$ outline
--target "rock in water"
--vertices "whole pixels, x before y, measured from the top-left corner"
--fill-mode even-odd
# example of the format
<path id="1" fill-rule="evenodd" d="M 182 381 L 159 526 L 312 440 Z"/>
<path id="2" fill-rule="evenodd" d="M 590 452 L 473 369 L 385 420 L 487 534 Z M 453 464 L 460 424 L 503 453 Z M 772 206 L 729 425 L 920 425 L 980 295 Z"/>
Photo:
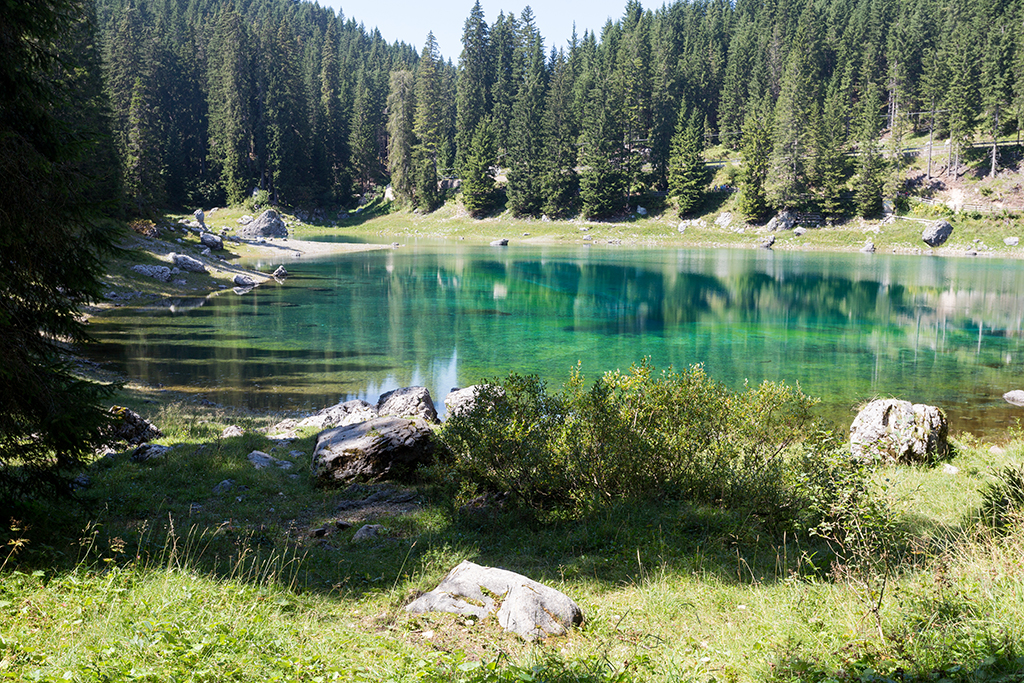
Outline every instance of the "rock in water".
<path id="1" fill-rule="evenodd" d="M 506 238 L 502 238 L 490 242 L 490 246 L 507 246 L 510 241 Z"/>
<path id="2" fill-rule="evenodd" d="M 879 460 L 903 463 L 932 463 L 947 457 L 949 453 L 948 436 L 948 423 L 944 412 L 939 408 L 922 404 L 912 404 L 908 401 L 895 399 L 880 399 L 871 402 L 858 413 L 850 428 L 850 444 L 853 457 L 865 460 Z"/>
<path id="3" fill-rule="evenodd" d="M 1013 390 L 1003 394 L 1003 397 L 1006 402 L 1019 407 L 1024 407 L 1024 390 Z"/>
<path id="4" fill-rule="evenodd" d="M 319 434 L 313 455 L 311 468 L 314 479 L 324 484 L 346 483 L 358 480 L 372 481 L 388 477 L 401 477 L 410 474 L 421 464 L 431 464 L 434 452 L 431 426 L 422 418 L 411 419 L 387 416 L 324 431 Z"/>
<path id="5" fill-rule="evenodd" d="M 251 277 L 247 275 L 241 274 L 236 274 L 233 278 L 233 284 L 239 287 L 251 288 L 255 286 L 256 284 L 255 280 Z"/>
<path id="6" fill-rule="evenodd" d="M 938 247 L 945 243 L 953 231 L 952 225 L 943 218 L 929 225 L 923 232 L 922 237 L 923 241 L 931 247 Z"/>
<path id="7" fill-rule="evenodd" d="M 431 422 L 437 422 L 437 412 L 428 390 L 423 387 L 405 387 L 382 394 L 379 398 L 376 409 L 379 416 L 415 416 Z"/>
<path id="8" fill-rule="evenodd" d="M 405 607 L 411 613 L 439 611 L 483 618 L 495 612 L 500 626 L 530 640 L 565 634 L 569 628 L 583 624 L 583 613 L 577 604 L 563 593 L 519 574 L 503 569 L 484 567 L 465 560 L 450 571 L 435 589 L 421 596 Z"/>
<path id="9" fill-rule="evenodd" d="M 267 209 L 258 218 L 242 227 L 239 231 L 239 236 L 246 239 L 250 239 L 264 237 L 279 237 L 284 238 L 288 237 L 287 229 L 279 214 L 274 209 Z"/>

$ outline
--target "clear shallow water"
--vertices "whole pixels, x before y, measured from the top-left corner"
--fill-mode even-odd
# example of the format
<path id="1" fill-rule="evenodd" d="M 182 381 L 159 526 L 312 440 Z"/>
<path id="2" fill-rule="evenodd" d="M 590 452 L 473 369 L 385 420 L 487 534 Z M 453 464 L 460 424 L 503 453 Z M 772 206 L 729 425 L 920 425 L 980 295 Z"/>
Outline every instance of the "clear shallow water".
<path id="1" fill-rule="evenodd" d="M 949 413 L 954 429 L 982 434 L 1002 432 L 1024 413 L 1001 400 L 1005 390 L 1024 388 L 1022 334 L 1024 311 L 1024 262 L 853 254 L 788 253 L 747 250 L 634 250 L 600 247 L 497 247 L 430 244 L 285 264 L 293 275 L 282 285 L 271 283 L 241 297 L 232 293 L 135 310 L 121 309 L 93 320 L 92 333 L 102 342 L 96 354 L 139 380 L 197 394 L 217 402 L 254 408 L 311 409 L 358 397 L 374 401 L 380 393 L 404 385 L 427 385 L 440 408 L 448 389 L 515 372 L 538 375 L 558 387 L 578 361 L 590 378 L 649 356 L 658 368 L 703 363 L 710 375 L 735 389 L 767 379 L 784 381 L 822 399 L 821 413 L 847 425 L 859 402 L 887 395 L 938 405 Z"/>

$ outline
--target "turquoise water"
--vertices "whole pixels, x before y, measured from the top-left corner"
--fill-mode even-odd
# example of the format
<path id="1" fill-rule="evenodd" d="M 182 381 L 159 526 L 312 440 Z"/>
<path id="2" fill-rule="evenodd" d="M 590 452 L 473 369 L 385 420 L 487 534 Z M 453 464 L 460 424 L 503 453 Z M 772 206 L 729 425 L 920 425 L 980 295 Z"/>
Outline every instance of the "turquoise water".
<path id="1" fill-rule="evenodd" d="M 231 294 L 134 310 L 122 309 L 93 320 L 92 332 L 102 343 L 97 353 L 133 378 L 196 394 L 220 403 L 258 408 L 310 409 L 357 397 L 373 401 L 382 392 L 405 385 L 426 385 L 439 405 L 448 389 L 515 372 L 539 375 L 557 387 L 578 361 L 589 377 L 650 357 L 656 367 L 703 364 L 710 375 L 736 389 L 768 379 L 800 385 L 806 393 L 822 398 L 821 413 L 847 425 L 860 402 L 887 395 L 938 405 L 948 411 L 954 428 L 981 434 L 1005 430 L 1023 412 L 1002 401 L 1004 391 L 1024 387 L 1022 333 L 1024 310 L 1024 264 L 1014 261 L 889 255 L 794 253 L 742 250 L 633 250 L 615 247 L 496 247 L 426 244 L 285 264 L 293 275 L 283 284 L 271 283 L 242 296 Z"/>

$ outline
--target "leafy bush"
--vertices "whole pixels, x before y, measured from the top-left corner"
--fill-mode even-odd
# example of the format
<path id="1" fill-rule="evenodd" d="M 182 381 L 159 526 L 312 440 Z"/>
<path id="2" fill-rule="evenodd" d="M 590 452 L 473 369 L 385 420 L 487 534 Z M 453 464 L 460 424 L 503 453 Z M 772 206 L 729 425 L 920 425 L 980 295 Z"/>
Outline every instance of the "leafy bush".
<path id="1" fill-rule="evenodd" d="M 802 506 L 793 499 L 800 460 L 792 450 L 813 424 L 810 409 L 815 402 L 794 387 L 769 382 L 736 394 L 708 377 L 700 365 L 681 372 L 671 370 L 655 373 L 646 360 L 625 372 L 609 372 L 588 387 L 577 366 L 560 393 L 549 393 L 540 379 L 513 374 L 503 383 L 504 395 L 495 387 L 482 392 L 474 410 L 451 416 L 437 434 L 451 456 L 432 471 L 459 504 L 483 494 L 508 495 L 508 504 L 542 513 L 556 511 L 582 514 L 612 500 L 673 496 L 696 502 L 742 508 L 775 526 L 792 519 Z"/>

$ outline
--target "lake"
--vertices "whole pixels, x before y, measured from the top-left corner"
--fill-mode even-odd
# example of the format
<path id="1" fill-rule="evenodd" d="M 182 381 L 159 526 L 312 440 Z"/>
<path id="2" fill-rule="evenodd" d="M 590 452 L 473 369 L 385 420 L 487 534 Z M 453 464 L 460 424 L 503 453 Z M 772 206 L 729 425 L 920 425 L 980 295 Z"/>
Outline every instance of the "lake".
<path id="1" fill-rule="evenodd" d="M 1002 393 L 1023 386 L 1024 262 L 1010 260 L 752 250 L 634 249 L 606 246 L 488 246 L 427 242 L 400 248 L 284 263 L 292 274 L 282 285 L 272 282 L 241 296 L 230 292 L 207 298 L 174 300 L 139 309 L 120 308 L 93 319 L 91 331 L 101 343 L 93 353 L 133 378 L 228 405 L 280 410 L 320 408 L 352 397 L 375 401 L 380 393 L 401 386 L 426 385 L 441 409 L 447 390 L 514 372 L 539 375 L 556 389 L 578 362 L 590 378 L 648 357 L 656 368 L 702 363 L 711 376 L 734 389 L 768 380 L 799 384 L 805 393 L 821 398 L 820 413 L 847 427 L 862 401 L 891 396 L 940 406 L 949 414 L 953 430 L 996 435 L 1013 425 L 1024 410 L 1005 404 Z"/>

